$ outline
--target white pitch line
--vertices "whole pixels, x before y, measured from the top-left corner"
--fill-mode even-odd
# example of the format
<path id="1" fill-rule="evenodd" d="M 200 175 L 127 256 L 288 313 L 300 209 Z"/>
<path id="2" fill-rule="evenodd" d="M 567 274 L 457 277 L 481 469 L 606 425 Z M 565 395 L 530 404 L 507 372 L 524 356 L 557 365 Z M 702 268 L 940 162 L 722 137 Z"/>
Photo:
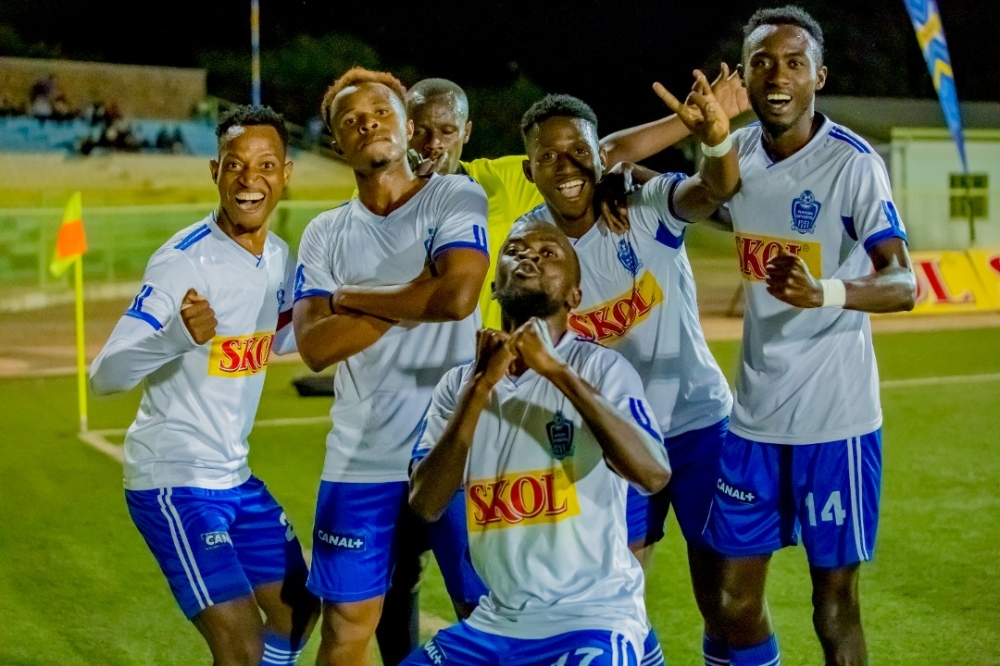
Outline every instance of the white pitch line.
<path id="1" fill-rule="evenodd" d="M 1000 373 L 993 373 L 991 374 L 976 374 L 938 377 L 926 377 L 891 380 L 887 380 L 880 382 L 880 388 L 897 388 L 925 386 L 987 382 L 1000 380 Z"/>
<path id="2" fill-rule="evenodd" d="M 90 446 L 116 460 L 120 463 L 123 462 L 123 446 L 113 444 L 106 439 L 105 435 L 117 432 L 125 433 L 123 431 L 90 431 L 78 433 L 79 439 Z"/>

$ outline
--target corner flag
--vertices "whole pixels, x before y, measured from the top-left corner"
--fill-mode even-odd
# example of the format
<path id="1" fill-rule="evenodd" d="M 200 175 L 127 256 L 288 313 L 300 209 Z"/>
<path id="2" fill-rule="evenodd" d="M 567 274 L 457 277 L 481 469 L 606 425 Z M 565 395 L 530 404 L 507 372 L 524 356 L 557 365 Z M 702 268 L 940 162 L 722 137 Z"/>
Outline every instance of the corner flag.
<path id="1" fill-rule="evenodd" d="M 912 21 L 920 47 L 923 53 L 950 132 L 958 149 L 964 172 L 968 172 L 961 116 L 952 68 L 938 9 L 935 0 L 903 0 Z"/>
<path id="2" fill-rule="evenodd" d="M 50 266 L 50 272 L 56 277 L 60 276 L 78 259 L 86 252 L 87 246 L 82 217 L 82 196 L 80 191 L 73 194 L 68 202 L 63 215 L 62 224 L 58 234 L 54 256 Z"/>

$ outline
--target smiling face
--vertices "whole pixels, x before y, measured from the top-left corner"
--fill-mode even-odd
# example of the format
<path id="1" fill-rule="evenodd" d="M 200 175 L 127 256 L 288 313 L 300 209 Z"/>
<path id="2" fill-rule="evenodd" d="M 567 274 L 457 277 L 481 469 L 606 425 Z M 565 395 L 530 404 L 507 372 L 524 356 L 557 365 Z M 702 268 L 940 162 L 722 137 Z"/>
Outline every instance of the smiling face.
<path id="1" fill-rule="evenodd" d="M 536 184 L 546 203 L 555 214 L 567 221 L 575 221 L 592 214 L 592 203 L 596 184 L 601 177 L 606 163 L 606 155 L 599 145 L 596 128 L 593 124 L 583 119 L 564 116 L 554 116 L 542 121 L 530 128 L 526 137 L 528 157 L 525 173 L 529 180 Z"/>
<path id="2" fill-rule="evenodd" d="M 558 313 L 565 308 L 567 313 L 579 305 L 581 296 L 579 287 L 580 267 L 576 253 L 565 234 L 553 225 L 539 222 L 516 224 L 501 248 L 497 263 L 493 292 L 505 315 L 518 323 L 522 323 L 532 316 L 546 318 Z"/>
<path id="3" fill-rule="evenodd" d="M 269 125 L 235 126 L 230 128 L 219 140 L 219 158 L 210 163 L 213 181 L 217 184 L 220 200 L 219 225 L 231 235 L 257 231 L 264 227 L 270 215 L 282 197 L 286 183 L 291 174 L 292 163 L 286 160 L 285 147 L 276 129 Z"/>
<path id="4" fill-rule="evenodd" d="M 825 83 L 827 70 L 819 61 L 820 55 L 818 46 L 806 30 L 796 25 L 761 25 L 748 36 L 744 49 L 744 80 L 752 106 L 763 126 L 772 137 L 778 137 L 794 127 L 811 125 L 814 110 L 815 94 Z"/>
<path id="5" fill-rule="evenodd" d="M 469 141 L 472 123 L 460 114 L 457 101 L 452 94 L 433 96 L 418 104 L 411 104 L 410 115 L 415 130 L 408 145 L 426 159 L 437 160 L 446 152 L 448 157 L 437 171 L 443 174 L 457 173 L 463 146 Z"/>
<path id="6" fill-rule="evenodd" d="M 333 149 L 356 171 L 366 172 L 404 160 L 408 141 L 412 133 L 412 123 L 407 120 L 402 100 L 385 85 L 378 83 L 364 83 L 346 88 L 339 93 L 331 105 L 329 123 L 334 135 Z"/>

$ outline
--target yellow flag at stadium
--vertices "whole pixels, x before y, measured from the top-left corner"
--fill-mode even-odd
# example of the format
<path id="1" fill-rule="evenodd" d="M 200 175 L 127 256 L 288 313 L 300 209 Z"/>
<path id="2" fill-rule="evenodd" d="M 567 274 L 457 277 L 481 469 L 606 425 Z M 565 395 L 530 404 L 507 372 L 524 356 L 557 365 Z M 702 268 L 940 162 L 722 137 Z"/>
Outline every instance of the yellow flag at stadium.
<path id="1" fill-rule="evenodd" d="M 70 197 L 63 215 L 62 224 L 58 234 L 54 256 L 50 266 L 50 272 L 55 276 L 61 276 L 87 249 L 86 237 L 83 225 L 82 214 L 82 194 L 78 191 Z"/>

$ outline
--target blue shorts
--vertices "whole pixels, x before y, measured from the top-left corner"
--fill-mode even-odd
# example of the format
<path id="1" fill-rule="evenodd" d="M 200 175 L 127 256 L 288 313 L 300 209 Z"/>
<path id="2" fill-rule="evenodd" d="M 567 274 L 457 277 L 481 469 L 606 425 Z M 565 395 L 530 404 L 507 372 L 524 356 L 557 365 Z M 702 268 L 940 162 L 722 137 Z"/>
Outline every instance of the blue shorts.
<path id="1" fill-rule="evenodd" d="M 483 632 L 473 628 L 463 621 L 439 632 L 429 641 L 408 656 L 400 666 L 519 666 L 549 666 L 555 664 L 562 666 L 638 666 L 637 649 L 623 634 L 611 631 L 590 630 L 570 632 L 542 639 L 516 639 Z"/>
<path id="2" fill-rule="evenodd" d="M 254 587 L 267 583 L 297 578 L 304 580 L 307 569 L 299 542 L 283 510 L 259 479 L 251 476 L 246 482 L 232 489 L 213 490 L 190 487 L 177 487 L 125 492 L 128 508 L 132 519 L 160 566 L 180 607 L 189 620 L 209 606 L 251 594 Z"/>
<path id="3" fill-rule="evenodd" d="M 627 498 L 627 527 L 629 545 L 641 547 L 654 544 L 663 538 L 666 518 L 672 504 L 683 536 L 691 547 L 708 548 L 702 534 L 714 494 L 715 481 L 718 475 L 719 459 L 728 428 L 728 417 L 712 425 L 667 438 L 664 442 L 671 463 L 672 473 L 669 485 L 657 494 L 650 496 L 642 495 L 630 485 Z"/>
<path id="4" fill-rule="evenodd" d="M 714 499 L 704 535 L 708 544 L 723 555 L 734 557 L 766 555 L 786 546 L 798 544 L 800 533 L 811 566 L 823 568 L 838 568 L 871 559 L 877 531 L 881 477 L 881 429 L 869 434 L 844 440 L 807 445 L 785 445 L 754 442 L 729 433 L 724 445 Z"/>
<path id="5" fill-rule="evenodd" d="M 382 596 L 388 591 L 396 556 L 398 527 L 408 500 L 408 484 L 404 482 L 360 483 L 322 481 L 318 495 L 313 538 L 313 555 L 307 589 L 323 600 L 329 602 L 355 602 Z"/>
<path id="6" fill-rule="evenodd" d="M 488 594 L 488 590 L 472 565 L 468 539 L 464 491 L 456 494 L 439 520 L 427 526 L 427 537 L 442 574 L 449 595 L 453 600 L 461 602 L 468 606 L 477 606 L 481 597 Z"/>

